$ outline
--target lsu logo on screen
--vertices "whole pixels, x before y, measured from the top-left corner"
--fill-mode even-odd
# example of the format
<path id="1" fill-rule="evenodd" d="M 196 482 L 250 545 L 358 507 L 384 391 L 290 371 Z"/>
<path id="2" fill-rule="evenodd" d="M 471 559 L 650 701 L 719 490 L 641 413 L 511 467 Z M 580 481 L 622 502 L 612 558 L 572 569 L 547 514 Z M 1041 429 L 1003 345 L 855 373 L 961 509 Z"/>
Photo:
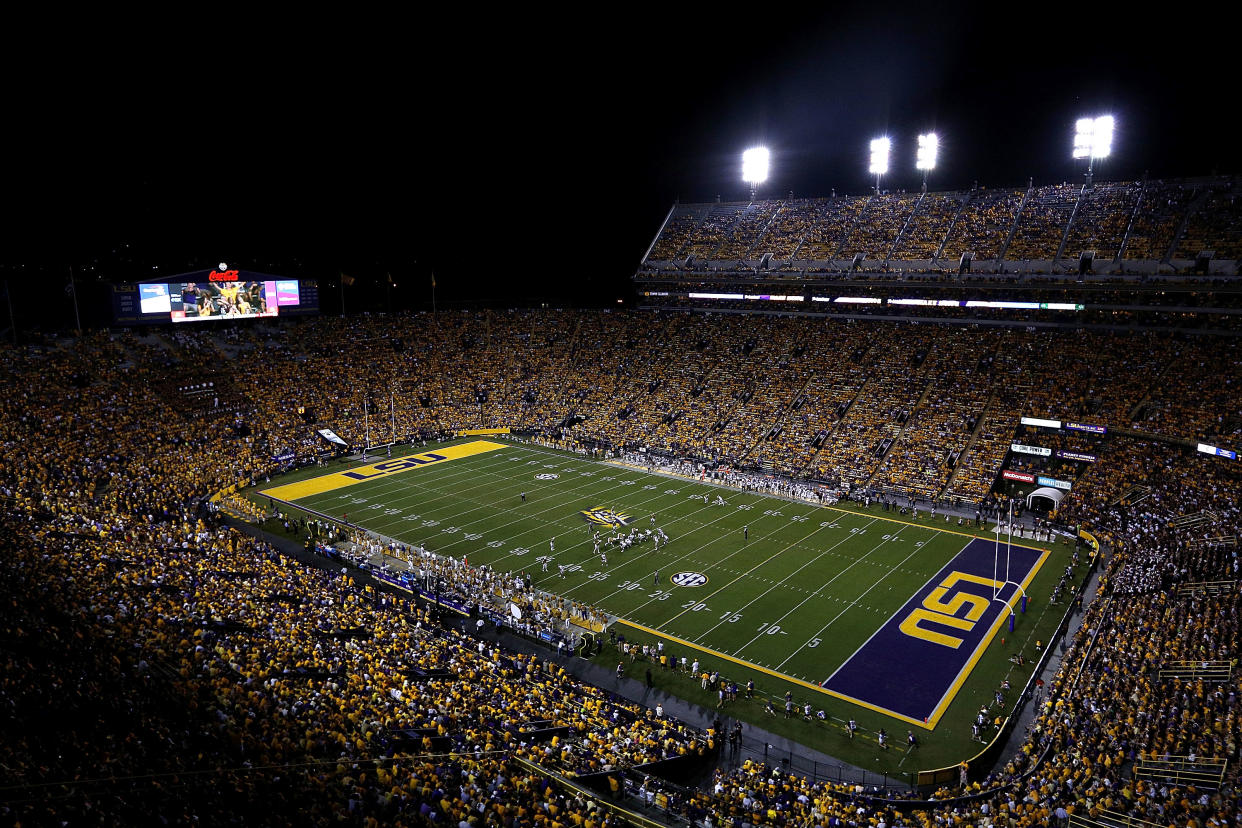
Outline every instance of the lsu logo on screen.
<path id="1" fill-rule="evenodd" d="M 580 514 L 589 522 L 605 526 L 620 526 L 627 525 L 631 516 L 601 507 L 596 507 L 591 509 L 581 511 Z"/>

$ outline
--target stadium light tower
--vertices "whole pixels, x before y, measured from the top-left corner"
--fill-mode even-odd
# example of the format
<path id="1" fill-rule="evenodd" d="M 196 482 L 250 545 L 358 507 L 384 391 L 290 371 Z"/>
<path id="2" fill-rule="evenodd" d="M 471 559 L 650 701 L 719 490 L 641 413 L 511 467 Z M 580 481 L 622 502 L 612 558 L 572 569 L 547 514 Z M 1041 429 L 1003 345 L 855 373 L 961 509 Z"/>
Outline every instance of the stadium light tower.
<path id="1" fill-rule="evenodd" d="M 891 142 L 888 137 L 874 138 L 870 143 L 870 161 L 869 172 L 875 174 L 876 178 L 875 191 L 878 196 L 880 192 L 880 184 L 881 176 L 887 172 Z"/>
<path id="2" fill-rule="evenodd" d="M 742 157 L 742 179 L 749 184 L 751 189 L 750 194 L 751 201 L 755 200 L 758 186 L 768 178 L 770 155 L 769 150 L 763 146 L 745 150 Z"/>
<path id="3" fill-rule="evenodd" d="M 916 167 L 923 172 L 922 190 L 925 194 L 927 188 L 927 179 L 929 171 L 935 168 L 938 151 L 938 135 L 934 133 L 923 134 L 918 136 L 918 145 L 916 157 Z"/>
<path id="4" fill-rule="evenodd" d="M 1077 121 L 1073 149 L 1073 159 L 1087 158 L 1088 162 L 1085 180 L 1086 186 L 1090 187 L 1093 179 L 1093 168 L 1094 160 L 1106 157 L 1110 154 L 1114 127 L 1114 118 L 1110 114 L 1093 118 L 1082 118 Z"/>

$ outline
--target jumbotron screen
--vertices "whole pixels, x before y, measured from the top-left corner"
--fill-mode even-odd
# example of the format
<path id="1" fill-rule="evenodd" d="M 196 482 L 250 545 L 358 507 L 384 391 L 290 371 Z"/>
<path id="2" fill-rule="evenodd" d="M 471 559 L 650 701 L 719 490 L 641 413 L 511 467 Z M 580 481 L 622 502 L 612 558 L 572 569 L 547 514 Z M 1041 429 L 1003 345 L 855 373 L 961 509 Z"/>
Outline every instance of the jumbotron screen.
<path id="1" fill-rule="evenodd" d="M 168 281 L 115 285 L 113 294 L 114 316 L 118 324 L 175 323 L 313 314 L 318 312 L 318 286 L 315 280 L 289 279 L 237 270 L 213 270 L 178 275 Z"/>

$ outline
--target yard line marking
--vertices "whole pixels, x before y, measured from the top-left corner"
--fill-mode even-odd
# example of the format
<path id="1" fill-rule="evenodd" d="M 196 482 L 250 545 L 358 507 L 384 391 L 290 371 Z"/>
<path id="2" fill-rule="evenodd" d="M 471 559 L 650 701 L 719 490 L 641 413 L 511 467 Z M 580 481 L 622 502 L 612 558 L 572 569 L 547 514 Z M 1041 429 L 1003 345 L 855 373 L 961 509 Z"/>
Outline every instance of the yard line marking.
<path id="1" fill-rule="evenodd" d="M 565 508 L 563 503 L 558 503 L 547 508 L 533 512 L 524 512 L 522 517 L 499 526 L 490 527 L 488 531 L 500 530 L 526 519 L 534 517 L 556 510 Z M 597 461 L 586 461 L 571 457 L 564 457 L 560 455 L 552 455 L 562 459 L 566 459 L 577 464 L 581 467 L 585 468 L 598 467 Z M 473 509 L 469 509 L 463 512 L 457 513 L 441 520 L 442 523 L 446 521 L 455 522 L 461 517 L 476 511 L 484 506 L 480 506 Z M 369 524 L 366 528 L 381 534 L 376 527 L 388 527 L 394 524 L 400 524 L 400 521 L 382 521 L 374 524 Z M 524 532 L 507 536 L 506 540 L 514 540 L 532 532 L 539 531 L 547 525 L 546 523 L 544 527 L 536 527 Z M 463 538 L 432 550 L 438 554 L 443 554 L 445 550 L 462 542 L 466 542 Z M 742 493 L 745 499 L 757 502 L 761 501 L 766 496 L 762 495 L 749 493 Z M 642 499 L 638 505 L 642 506 L 665 495 L 661 493 Z M 630 488 L 621 484 L 619 484 L 606 488 L 597 496 L 603 496 L 604 493 L 611 492 L 618 488 Z M 706 524 L 700 524 L 704 527 L 708 526 L 723 519 L 733 512 L 726 510 L 721 516 Z M 624 470 L 633 475 L 644 475 L 651 476 L 650 473 L 639 470 Z M 564 551 L 569 551 L 580 546 L 585 547 L 587 541 L 584 540 L 574 544 Z M 563 533 L 559 533 L 552 536 L 554 538 L 575 531 L 577 525 L 575 524 L 573 529 L 568 529 Z M 483 519 L 466 523 L 463 528 L 470 527 L 489 518 L 483 518 Z M 590 481 L 580 486 L 574 487 L 571 492 L 578 491 L 590 485 Z M 709 504 L 705 504 L 689 514 L 696 514 L 704 508 L 708 508 Z M 676 525 L 683 518 L 674 518 L 672 523 L 665 525 L 668 526 Z M 453 497 L 453 492 L 447 492 L 440 497 L 435 499 L 437 500 L 443 497 Z M 579 562 L 583 562 L 593 559 L 593 554 L 585 558 L 581 558 Z M 537 453 L 547 455 L 551 454 L 551 452 L 543 451 L 538 452 L 525 452 L 531 454 Z M 515 491 L 522 488 L 520 481 L 514 487 Z M 688 481 L 693 485 L 702 488 L 702 484 L 698 484 L 693 481 Z M 550 525 L 561 525 L 561 521 L 552 521 Z M 389 501 L 398 503 L 404 502 L 405 498 L 394 501 Z M 689 537 L 695 530 L 693 530 L 684 537 Z M 438 488 L 432 491 L 441 491 Z M 499 560 L 502 558 L 498 557 L 494 560 Z M 433 485 L 428 481 L 428 486 Z M 498 467 L 504 467 L 502 463 Z M 524 450 L 519 448 L 519 452 Z M 486 486 L 491 484 L 481 484 Z M 617 566 L 614 570 L 621 567 Z M 403 540 L 403 542 L 412 542 Z M 501 475 L 493 475 L 498 477 Z M 396 539 L 402 540 L 400 537 Z M 585 585 L 581 583 L 579 586 Z M 555 556 L 560 558 L 560 555 Z"/>
<path id="2" fill-rule="evenodd" d="M 852 602 L 845 607 L 816 633 L 812 635 L 811 639 L 817 638 L 841 617 L 846 613 L 885 579 L 891 574 L 893 570 L 889 570 L 862 593 Z M 796 655 L 806 648 L 805 643 L 795 650 L 783 661 L 776 667 L 779 669 Z M 901 563 L 906 563 L 909 559 L 922 552 L 923 547 L 917 547 Z"/>
<path id="3" fill-rule="evenodd" d="M 705 603 L 717 594 L 731 586 L 760 567 L 770 562 L 799 543 L 804 542 L 808 538 L 828 527 L 818 525 L 814 530 L 794 543 L 789 544 L 729 582 L 714 591 L 697 603 Z M 667 626 L 691 610 L 684 608 L 681 612 L 664 622 L 661 626 Z"/>
<path id="4" fill-rule="evenodd" d="M 559 501 L 544 509 L 525 511 L 516 519 L 507 523 L 492 527 L 489 531 L 503 529 L 514 524 L 565 508 L 564 503 Z M 441 518 L 440 522 L 458 523 L 460 518 L 484 508 L 496 508 L 496 504 L 493 502 L 481 504 L 475 507 Z M 402 520 L 389 520 L 369 523 L 365 528 L 382 535 L 384 530 L 401 524 Z M 454 491 L 444 491 L 439 488 L 425 490 L 426 491 L 443 492 L 439 497 L 434 498 L 430 501 L 418 501 L 421 502 L 431 502 L 446 498 L 461 497 Z M 596 480 L 589 480 L 568 490 L 561 490 L 565 494 L 577 493 L 591 486 Z M 619 488 L 630 488 L 621 484 L 617 484 L 603 489 L 597 494 L 592 496 L 601 497 Z M 478 523 L 490 520 L 491 515 L 465 523 L 462 528 L 471 527 Z M 464 538 L 437 548 L 433 551 L 440 553 L 444 550 L 464 541 Z M 512 487 L 505 485 L 506 489 L 510 488 L 516 493 L 527 487 L 522 486 L 522 481 L 517 481 Z M 530 530 L 509 536 L 506 540 L 516 539 L 527 533 L 539 530 L 537 527 Z M 637 505 L 642 506 L 661 495 L 642 499 Z M 410 498 L 400 498 L 386 502 L 394 504 L 402 504 Z M 512 479 L 506 476 L 491 473 L 491 476 L 504 480 Z M 490 487 L 493 491 L 498 487 L 494 484 L 484 483 L 480 487 Z M 560 525 L 562 521 L 550 521 L 543 526 L 552 525 Z M 553 539 L 574 530 L 568 528 L 566 532 L 553 535 Z M 400 537 L 395 537 L 403 542 L 417 544 L 413 541 L 407 541 Z M 466 498 L 473 503 L 478 502 Z M 573 514 L 576 518 L 576 509 Z"/>
<path id="5" fill-rule="evenodd" d="M 751 541 L 740 547 L 728 556 L 720 560 L 722 562 L 728 560 L 753 544 L 765 539 L 776 533 L 788 528 L 788 524 L 781 524 L 771 531 L 761 536 L 756 537 L 756 541 Z M 718 540 L 717 538 L 710 538 L 707 543 L 702 544 L 684 555 L 668 563 L 666 567 L 675 569 L 677 564 L 681 563 L 690 558 L 690 556 Z M 649 598 L 648 600 L 626 612 L 631 614 L 645 607 L 657 599 Z M 614 590 L 613 592 L 593 602 L 597 605 L 602 606 L 601 602 L 612 597 L 623 590 Z M 654 575 L 657 570 L 652 570 L 637 579 L 639 581 L 645 580 L 646 577 Z M 646 555 L 653 550 L 649 550 L 631 560 L 631 563 Z M 723 519 L 730 512 L 725 514 L 715 520 Z M 623 567 L 619 566 L 608 572 L 611 572 Z M 710 569 L 714 566 L 709 564 L 706 568 Z M 578 587 L 587 585 L 584 583 Z"/>
<path id="6" fill-rule="evenodd" d="M 820 587 L 820 590 L 828 586 L 885 544 L 890 542 L 890 540 L 882 540 L 865 555 L 857 559 L 852 563 L 840 571 Z M 818 591 L 809 596 L 774 622 L 772 626 L 778 624 L 813 597 Z M 766 591 L 742 607 L 737 612 L 746 609 L 772 592 L 776 587 Z M 803 569 L 822 558 L 824 555 L 820 555 L 808 561 L 801 567 L 789 575 L 785 580 L 794 576 Z M 760 633 L 733 652 L 736 655 L 766 633 Z M 722 624 L 718 623 L 698 637 L 698 641 L 704 638 Z M 836 544 L 830 548 L 834 548 L 847 541 L 850 537 L 854 537 L 853 532 L 845 536 Z M 864 529 L 869 526 L 876 521 L 872 520 Z"/>
<path id="7" fill-rule="evenodd" d="M 811 501 L 772 493 L 765 493 L 764 496 L 787 503 L 804 504 L 859 517 L 867 516 L 884 521 L 909 526 L 928 529 L 969 538 L 990 540 L 995 532 L 986 532 L 975 534 L 952 529 L 940 529 L 930 524 L 926 524 L 879 515 L 871 515 L 869 510 L 858 509 L 858 510 L 849 509 L 833 504 L 818 504 Z M 659 471 L 661 475 L 678 479 L 696 481 L 697 479 L 677 472 L 667 471 Z M 741 492 L 745 490 L 723 483 L 702 480 L 705 484 L 737 492 Z M 633 464 L 615 460 L 602 462 L 620 466 L 633 467 Z"/>

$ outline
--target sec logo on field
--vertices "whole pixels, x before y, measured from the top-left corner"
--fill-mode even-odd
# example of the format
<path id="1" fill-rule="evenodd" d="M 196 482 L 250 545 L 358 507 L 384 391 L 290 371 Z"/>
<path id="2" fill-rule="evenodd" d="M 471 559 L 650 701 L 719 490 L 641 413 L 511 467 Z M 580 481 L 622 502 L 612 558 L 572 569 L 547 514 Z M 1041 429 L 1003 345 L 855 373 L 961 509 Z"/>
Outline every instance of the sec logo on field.
<path id="1" fill-rule="evenodd" d="M 674 585 L 685 587 L 699 587 L 705 584 L 708 580 L 707 576 L 697 572 L 681 572 L 672 576 L 671 581 Z"/>
<path id="2" fill-rule="evenodd" d="M 551 473 L 542 473 L 535 476 L 535 479 L 540 480 L 554 480 L 559 478 L 559 475 Z"/>

